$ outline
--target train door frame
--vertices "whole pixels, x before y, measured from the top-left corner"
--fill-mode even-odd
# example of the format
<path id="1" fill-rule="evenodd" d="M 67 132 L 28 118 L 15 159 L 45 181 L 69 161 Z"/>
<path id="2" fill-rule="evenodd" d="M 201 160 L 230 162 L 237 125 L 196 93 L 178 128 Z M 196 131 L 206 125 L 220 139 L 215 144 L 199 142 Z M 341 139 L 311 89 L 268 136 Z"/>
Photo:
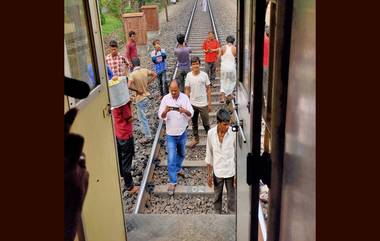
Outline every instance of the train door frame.
<path id="1" fill-rule="evenodd" d="M 290 140 L 285 140 L 285 135 L 294 135 L 294 128 L 298 131 L 304 131 L 308 127 L 313 127 L 313 122 L 306 122 L 299 126 L 295 123 L 287 120 L 287 114 L 294 118 L 296 108 L 293 104 L 299 104 L 301 111 L 306 109 L 313 104 L 313 86 L 308 86 L 304 83 L 299 83 L 300 77 L 296 76 L 297 72 L 296 64 L 303 58 L 308 58 L 312 60 L 306 63 L 302 62 L 307 67 L 312 65 L 313 47 L 312 43 L 307 45 L 309 38 L 313 37 L 313 31 L 309 34 L 301 34 L 297 31 L 303 20 L 311 20 L 310 24 L 313 24 L 313 11 L 309 15 L 301 14 L 305 11 L 312 9 L 312 6 L 305 7 L 298 2 L 294 3 L 293 0 L 283 1 L 273 0 L 270 6 L 274 6 L 275 11 L 271 12 L 271 25 L 269 81 L 274 86 L 269 86 L 270 100 L 270 119 L 271 137 L 270 141 L 271 147 L 271 176 L 269 221 L 268 228 L 268 241 L 293 240 L 296 236 L 313 238 L 312 234 L 292 228 L 286 221 L 298 222 L 305 221 L 313 225 L 313 192 L 308 190 L 311 198 L 308 199 L 311 207 L 307 209 L 311 216 L 300 215 L 299 208 L 294 200 L 289 200 L 289 194 L 283 193 L 283 189 L 290 190 L 294 193 L 305 191 L 307 187 L 311 188 L 314 180 L 310 178 L 306 180 L 302 179 L 296 179 L 308 182 L 308 186 L 293 183 L 289 184 L 297 174 L 298 169 L 302 168 L 306 171 L 314 170 L 312 157 L 308 159 L 304 157 L 312 152 L 312 148 L 307 149 L 296 154 L 301 155 L 302 160 L 301 164 L 294 164 L 295 157 L 285 154 L 285 146 L 288 145 L 287 152 L 297 152 L 297 144 L 302 145 L 302 140 L 297 140 L 305 136 L 298 136 Z M 261 39 L 257 36 L 262 36 L 261 31 L 262 24 L 260 14 L 256 14 L 254 31 L 255 37 L 254 46 L 255 50 L 253 96 L 253 105 L 250 112 L 253 117 L 251 124 L 253 137 L 252 148 L 254 152 L 250 159 L 252 166 L 251 174 L 252 189 L 256 188 L 257 182 L 263 174 L 263 161 L 258 154 L 261 145 L 258 140 L 259 126 L 259 114 L 262 109 L 260 106 L 262 86 L 261 63 Z M 260 234 L 256 227 L 256 201 L 259 197 L 257 193 L 253 190 L 251 200 L 251 239 L 257 241 L 257 236 Z M 308 92 L 299 94 L 295 97 L 290 94 L 295 89 L 288 89 L 289 80 L 296 87 Z M 311 48 L 311 53 L 300 55 L 301 50 L 297 49 L 296 42 Z M 309 120 L 315 119 L 315 113 L 312 109 L 304 119 Z M 313 70 L 305 75 L 309 83 L 313 83 Z M 298 19 L 294 20 L 293 11 L 296 6 L 300 9 L 297 13 Z M 256 13 L 262 12 L 257 9 L 262 6 L 258 0 L 256 6 Z M 293 221 L 295 217 L 291 215 L 295 213 L 299 216 L 297 220 Z M 312 140 L 308 139 L 310 147 L 314 147 Z M 293 101 L 291 106 L 287 103 L 289 99 Z M 315 226 L 311 226 L 310 231 L 315 231 Z M 293 26 L 299 26 L 293 32 Z M 291 69 L 294 73 L 290 77 Z M 288 208 L 288 210 L 282 211 L 283 208 Z M 295 35 L 296 40 L 292 40 Z M 310 132 L 312 138 L 313 131 Z M 284 166 L 288 166 L 286 171 Z"/>
<path id="2" fill-rule="evenodd" d="M 90 174 L 89 185 L 88 191 L 83 205 L 81 225 L 78 229 L 76 240 L 112 240 L 116 241 L 125 240 L 127 236 L 120 184 L 119 169 L 116 144 L 110 110 L 110 104 L 107 82 L 104 56 L 102 38 L 100 28 L 100 23 L 99 12 L 96 0 L 72 0 L 72 3 L 83 4 L 83 15 L 85 19 L 88 42 L 92 59 L 94 78 L 98 84 L 90 93 L 86 99 L 77 102 L 75 99 L 65 96 L 65 110 L 76 107 L 79 111 L 77 117 L 72 127 L 72 132 L 83 135 L 85 139 L 84 151 L 87 157 L 87 168 Z M 65 51 L 65 73 L 67 76 L 71 72 L 66 47 L 66 41 L 64 41 Z"/>
<path id="3" fill-rule="evenodd" d="M 237 32 L 237 37 L 238 49 L 237 53 L 238 63 L 237 61 L 238 77 L 239 81 L 236 86 L 237 92 L 236 100 L 237 106 L 237 112 L 240 120 L 244 120 L 240 123 L 243 130 L 247 132 L 251 129 L 249 118 L 250 118 L 250 107 L 251 103 L 250 98 L 252 95 L 250 88 L 251 72 L 250 70 L 252 63 L 251 57 L 252 47 L 251 43 L 252 39 L 251 30 L 250 26 L 252 26 L 254 13 L 254 1 L 237 1 L 238 7 L 238 13 Z M 236 146 L 237 151 L 236 160 L 237 190 L 236 203 L 237 207 L 236 214 L 236 240 L 249 240 L 250 232 L 250 187 L 247 182 L 247 168 L 246 155 L 250 152 L 251 140 L 246 133 L 246 143 L 243 143 L 241 135 L 237 135 L 238 140 Z"/>
<path id="4" fill-rule="evenodd" d="M 270 1 L 270 4 L 276 4 L 274 10 L 276 11 L 271 11 L 269 70 L 268 76 L 270 85 L 268 87 L 268 102 L 270 103 L 269 114 L 273 117 L 269 121 L 273 136 L 269 139 L 264 140 L 264 146 L 267 151 L 269 150 L 269 145 L 272 144 L 271 152 L 275 151 L 272 157 L 272 167 L 271 178 L 270 203 L 269 226 L 267 236 L 270 241 L 279 240 L 273 234 L 277 233 L 279 228 L 277 213 L 273 213 L 272 209 L 276 207 L 276 212 L 279 212 L 281 207 L 278 206 L 278 199 L 281 205 L 281 179 L 282 168 L 281 164 L 283 160 L 284 150 L 284 141 L 287 87 L 287 83 L 289 64 L 289 54 L 291 34 L 291 21 L 293 2 L 289 1 L 282 2 Z M 245 20 L 238 22 L 239 43 L 244 43 L 239 48 L 239 79 L 250 78 L 250 83 L 248 89 L 249 93 L 248 98 L 248 105 L 250 120 L 247 126 L 250 130 L 249 142 L 250 148 L 250 152 L 247 158 L 247 182 L 250 186 L 250 240 L 257 241 L 258 237 L 263 238 L 262 234 L 258 229 L 259 182 L 263 175 L 263 161 L 260 155 L 261 143 L 261 125 L 262 111 L 263 79 L 263 49 L 265 22 L 266 2 L 263 0 L 253 1 L 252 12 L 254 19 L 250 22 L 245 24 Z M 248 72 L 244 67 L 246 59 L 243 55 L 244 51 L 245 40 L 247 33 L 252 38 L 249 56 L 254 59 L 253 63 Z M 250 27 L 249 32 L 245 32 L 244 27 L 248 23 Z M 239 10 L 244 12 L 244 5 L 239 4 Z M 274 98 L 274 96 L 280 96 L 280 98 Z"/>
<path id="5" fill-rule="evenodd" d="M 293 0 L 281 1 L 275 1 L 271 4 L 276 7 L 271 16 L 271 35 L 274 34 L 270 48 L 273 52 L 270 64 L 270 68 L 271 73 L 269 78 L 272 78 L 271 95 L 270 119 L 271 133 L 271 180 L 270 201 L 268 227 L 268 241 L 275 241 L 279 240 L 280 230 L 281 207 L 282 193 L 283 165 L 285 149 L 285 133 L 286 115 L 288 87 L 289 69 L 291 35 L 292 31 L 292 20 Z"/>
<path id="6" fill-rule="evenodd" d="M 274 105 L 273 111 L 278 114 L 277 121 L 274 115 L 272 123 L 279 126 L 278 139 L 273 144 L 279 143 L 278 153 L 272 153 L 272 160 L 275 167 L 272 172 L 272 181 L 277 181 L 278 197 L 271 197 L 276 203 L 270 209 L 273 231 L 270 241 L 285 240 L 315 240 L 315 106 L 315 5 L 315 1 L 296 1 L 290 0 L 285 3 L 279 1 L 277 17 L 281 23 L 277 30 L 276 44 L 281 53 L 274 56 L 284 66 L 274 68 L 274 77 L 279 82 L 274 87 L 273 94 L 277 93 L 278 103 Z M 285 95 L 280 96 L 281 92 Z"/>
<path id="7" fill-rule="evenodd" d="M 250 241 L 257 241 L 260 235 L 258 215 L 259 214 L 259 210 L 260 174 L 259 172 L 261 143 L 261 131 L 263 87 L 263 52 L 265 28 L 266 0 L 257 0 L 254 5 L 255 17 L 254 24 L 251 25 L 251 33 L 253 36 L 254 46 L 252 50 L 251 56 L 253 56 L 253 66 L 250 70 L 253 77 L 253 83 L 250 87 L 250 92 L 253 94 L 249 97 L 251 102 L 250 109 L 250 127 L 251 125 L 250 134 L 251 143 L 250 152 L 247 156 L 247 181 L 250 186 L 251 192 L 250 205 L 251 209 L 250 228 Z"/>

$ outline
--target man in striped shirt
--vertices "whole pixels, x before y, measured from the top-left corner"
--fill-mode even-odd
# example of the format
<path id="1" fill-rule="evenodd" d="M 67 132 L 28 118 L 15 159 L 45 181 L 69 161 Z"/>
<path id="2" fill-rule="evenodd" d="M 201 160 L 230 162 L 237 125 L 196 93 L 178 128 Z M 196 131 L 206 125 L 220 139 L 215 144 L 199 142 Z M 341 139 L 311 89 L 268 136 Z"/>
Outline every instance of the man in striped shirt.
<path id="1" fill-rule="evenodd" d="M 116 41 L 115 40 L 111 40 L 109 44 L 110 50 L 111 48 L 111 53 L 106 56 L 106 64 L 109 65 L 113 73 L 113 76 L 127 76 L 128 73 L 127 70 L 128 65 L 126 60 L 124 56 L 120 55 L 118 52 L 118 45 Z"/>

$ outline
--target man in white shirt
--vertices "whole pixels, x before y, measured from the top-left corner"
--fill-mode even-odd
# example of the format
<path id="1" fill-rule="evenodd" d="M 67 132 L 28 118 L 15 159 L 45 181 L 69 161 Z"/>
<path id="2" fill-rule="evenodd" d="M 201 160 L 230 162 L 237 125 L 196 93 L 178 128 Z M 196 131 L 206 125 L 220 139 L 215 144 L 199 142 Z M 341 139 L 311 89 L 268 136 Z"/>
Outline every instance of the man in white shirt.
<path id="1" fill-rule="evenodd" d="M 187 74 L 185 81 L 185 93 L 190 99 L 191 104 L 194 110 L 194 114 L 192 118 L 194 141 L 193 139 L 189 146 L 192 148 L 199 143 L 198 124 L 198 117 L 200 113 L 204 128 L 207 133 L 210 128 L 209 121 L 209 113 L 211 110 L 211 94 L 210 81 L 208 75 L 204 72 L 199 70 L 201 65 L 199 57 L 195 56 L 191 58 L 191 67 L 192 71 Z"/>
<path id="2" fill-rule="evenodd" d="M 166 135 L 168 155 L 168 172 L 169 180 L 168 191 L 169 195 L 173 195 L 177 181 L 177 174 L 183 176 L 182 165 L 185 155 L 185 150 L 187 139 L 187 133 L 186 131 L 189 119 L 193 116 L 194 111 L 187 96 L 179 91 L 179 84 L 176 80 L 172 80 L 169 85 L 169 94 L 164 96 L 161 102 L 158 113 L 159 118 L 166 121 Z"/>
<path id="3" fill-rule="evenodd" d="M 227 189 L 228 211 L 234 213 L 236 209 L 235 206 L 235 185 L 236 187 L 235 168 L 236 164 L 235 157 L 235 152 L 236 134 L 230 126 L 230 113 L 225 109 L 220 109 L 217 113 L 217 126 L 210 129 L 207 136 L 206 153 L 205 161 L 208 167 L 208 186 L 212 188 L 212 182 L 214 182 L 214 205 L 215 213 L 221 214 L 222 210 L 222 203 L 223 185 L 225 184 Z"/>

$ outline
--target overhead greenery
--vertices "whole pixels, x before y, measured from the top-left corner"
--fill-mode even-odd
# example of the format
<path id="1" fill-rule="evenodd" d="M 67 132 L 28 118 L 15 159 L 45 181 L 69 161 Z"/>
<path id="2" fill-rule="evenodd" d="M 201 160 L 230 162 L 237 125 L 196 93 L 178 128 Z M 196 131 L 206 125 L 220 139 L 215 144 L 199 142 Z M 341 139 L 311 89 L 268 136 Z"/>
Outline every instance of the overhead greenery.
<path id="1" fill-rule="evenodd" d="M 124 13 L 139 12 L 139 10 L 142 5 L 157 4 L 159 7 L 159 9 L 162 9 L 162 1 L 166 0 L 98 0 L 99 2 L 101 23 L 102 27 L 103 36 L 106 37 L 110 35 L 115 32 L 116 32 L 121 41 L 125 40 L 125 36 L 122 19 L 121 15 Z"/>

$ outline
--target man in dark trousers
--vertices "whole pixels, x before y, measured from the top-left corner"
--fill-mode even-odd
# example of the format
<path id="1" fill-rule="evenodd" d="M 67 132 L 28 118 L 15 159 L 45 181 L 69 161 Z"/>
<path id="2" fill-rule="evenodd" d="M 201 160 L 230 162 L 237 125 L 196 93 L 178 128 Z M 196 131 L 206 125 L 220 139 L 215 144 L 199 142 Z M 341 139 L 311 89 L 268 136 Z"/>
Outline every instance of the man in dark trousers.
<path id="1" fill-rule="evenodd" d="M 217 126 L 210 129 L 207 136 L 206 153 L 205 161 L 208 167 L 208 186 L 211 187 L 214 182 L 214 205 L 215 213 L 221 214 L 222 210 L 222 196 L 224 183 L 226 186 L 229 212 L 234 213 L 236 209 L 235 204 L 235 185 L 236 187 L 235 168 L 236 163 L 235 156 L 235 152 L 236 132 L 233 132 L 230 126 L 230 113 L 225 109 L 220 109 L 217 113 Z"/>
<path id="2" fill-rule="evenodd" d="M 216 68 L 216 62 L 218 58 L 220 49 L 220 45 L 218 41 L 215 38 L 214 34 L 211 30 L 209 33 L 208 31 L 208 38 L 204 41 L 203 46 L 202 46 L 205 58 L 205 70 L 208 75 L 210 79 L 211 85 L 212 87 L 215 83 L 216 73 L 215 74 Z"/>

